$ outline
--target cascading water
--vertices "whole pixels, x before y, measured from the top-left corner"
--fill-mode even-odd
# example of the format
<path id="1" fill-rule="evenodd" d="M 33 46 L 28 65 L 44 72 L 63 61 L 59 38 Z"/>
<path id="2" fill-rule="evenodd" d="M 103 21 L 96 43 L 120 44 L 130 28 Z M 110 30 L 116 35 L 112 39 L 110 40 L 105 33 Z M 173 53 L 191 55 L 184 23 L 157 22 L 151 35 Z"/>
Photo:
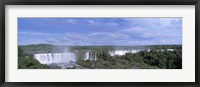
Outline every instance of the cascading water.
<path id="1" fill-rule="evenodd" d="M 109 51 L 108 53 L 112 56 L 118 55 L 119 56 L 125 55 L 127 53 L 136 53 L 142 51 L 140 50 L 132 49 L 134 50 L 121 50 Z"/>
<path id="2" fill-rule="evenodd" d="M 39 54 L 34 54 L 34 58 L 38 60 L 40 63 L 45 64 L 60 63 L 69 63 L 71 61 L 76 62 L 76 54 L 74 53 L 43 53 Z"/>
<path id="3" fill-rule="evenodd" d="M 92 60 L 96 61 L 97 59 L 97 57 L 96 52 L 85 52 L 84 59 L 85 60 Z"/>

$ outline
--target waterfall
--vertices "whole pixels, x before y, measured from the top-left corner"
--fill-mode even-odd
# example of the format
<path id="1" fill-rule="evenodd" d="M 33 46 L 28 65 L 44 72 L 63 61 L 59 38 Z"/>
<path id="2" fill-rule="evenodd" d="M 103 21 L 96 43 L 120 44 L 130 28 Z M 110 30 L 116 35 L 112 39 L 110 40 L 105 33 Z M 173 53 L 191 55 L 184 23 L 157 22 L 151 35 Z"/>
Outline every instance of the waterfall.
<path id="1" fill-rule="evenodd" d="M 34 54 L 34 58 L 37 59 L 40 63 L 44 64 L 59 63 L 69 63 L 71 61 L 76 62 L 76 54 L 74 53 L 43 53 L 39 54 Z"/>
<path id="2" fill-rule="evenodd" d="M 131 50 L 119 50 L 109 51 L 108 53 L 112 56 L 118 55 L 119 56 L 125 55 L 127 53 L 136 53 L 142 51 L 140 50 L 133 49 Z"/>
<path id="3" fill-rule="evenodd" d="M 89 52 L 86 52 L 84 58 L 84 60 L 89 60 Z"/>
<path id="4" fill-rule="evenodd" d="M 96 62 L 97 58 L 96 52 L 85 52 L 84 59 L 85 60 L 95 60 Z"/>
<path id="5" fill-rule="evenodd" d="M 114 50 L 116 51 L 111 51 L 108 53 L 112 56 L 119 55 L 119 56 L 126 55 L 124 54 L 131 52 L 127 50 Z"/>

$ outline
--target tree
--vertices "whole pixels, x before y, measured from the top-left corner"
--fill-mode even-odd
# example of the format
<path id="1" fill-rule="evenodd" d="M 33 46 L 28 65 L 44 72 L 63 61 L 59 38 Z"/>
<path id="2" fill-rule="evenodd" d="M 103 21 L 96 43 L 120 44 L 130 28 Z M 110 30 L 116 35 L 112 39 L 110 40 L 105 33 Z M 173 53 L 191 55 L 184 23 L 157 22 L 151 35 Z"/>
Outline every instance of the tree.
<path id="1" fill-rule="evenodd" d="M 47 65 L 39 64 L 41 63 L 37 60 L 31 57 L 26 58 L 24 52 L 23 54 L 23 50 L 20 48 L 18 48 L 18 69 L 44 69 L 49 67 Z"/>
<path id="2" fill-rule="evenodd" d="M 22 49 L 18 47 L 18 57 L 23 57 L 24 56 L 23 51 Z"/>

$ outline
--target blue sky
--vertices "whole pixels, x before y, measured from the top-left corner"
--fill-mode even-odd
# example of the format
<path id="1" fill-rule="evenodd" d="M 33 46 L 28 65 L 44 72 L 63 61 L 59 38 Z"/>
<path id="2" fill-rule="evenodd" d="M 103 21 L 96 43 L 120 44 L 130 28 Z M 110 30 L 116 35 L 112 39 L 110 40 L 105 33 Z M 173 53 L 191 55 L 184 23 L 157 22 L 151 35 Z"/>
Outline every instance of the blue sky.
<path id="1" fill-rule="evenodd" d="M 149 45 L 165 45 L 178 44 L 182 44 L 182 18 L 18 18 L 18 45 L 41 44 L 65 45 L 73 46 L 77 46 L 100 45 L 114 45 L 126 46 Z"/>

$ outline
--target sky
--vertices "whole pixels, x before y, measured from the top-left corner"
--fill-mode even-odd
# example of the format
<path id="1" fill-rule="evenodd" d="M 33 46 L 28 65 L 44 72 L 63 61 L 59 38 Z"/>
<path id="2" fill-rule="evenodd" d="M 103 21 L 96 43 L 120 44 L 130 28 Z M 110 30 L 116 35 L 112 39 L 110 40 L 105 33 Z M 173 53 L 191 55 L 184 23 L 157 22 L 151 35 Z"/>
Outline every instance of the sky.
<path id="1" fill-rule="evenodd" d="M 73 46 L 98 46 L 106 45 L 129 46 L 152 45 L 169 45 L 182 44 L 182 18 L 159 18 L 155 17 L 157 18 L 18 18 L 18 45 L 42 44 L 62 45 Z"/>

